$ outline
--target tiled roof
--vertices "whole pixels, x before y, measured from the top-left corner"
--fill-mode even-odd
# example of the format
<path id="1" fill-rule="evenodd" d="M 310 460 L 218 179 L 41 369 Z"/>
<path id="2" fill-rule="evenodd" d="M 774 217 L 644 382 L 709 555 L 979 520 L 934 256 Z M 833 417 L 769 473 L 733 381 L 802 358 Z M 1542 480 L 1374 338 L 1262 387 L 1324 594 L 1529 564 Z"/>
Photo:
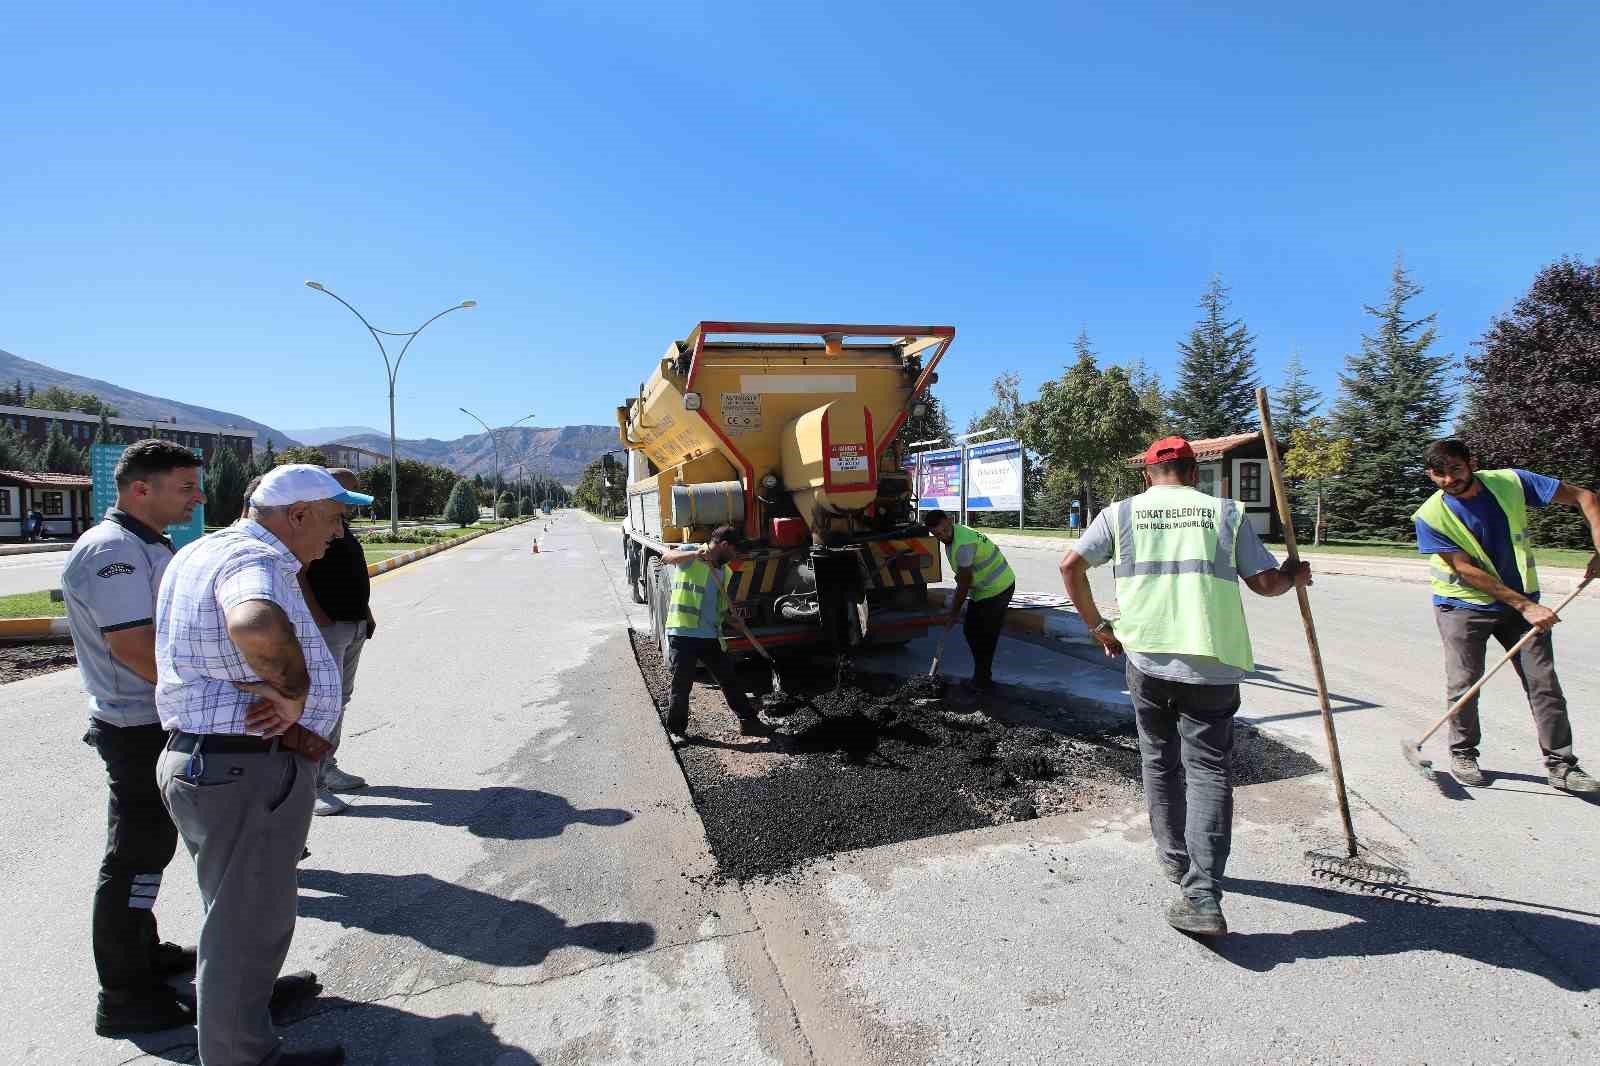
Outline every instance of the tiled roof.
<path id="1" fill-rule="evenodd" d="M 1261 436 L 1259 431 L 1232 435 L 1222 437 L 1193 440 L 1189 442 L 1195 453 L 1196 460 L 1202 462 L 1217 459 L 1238 447 L 1259 441 Z M 1142 452 L 1128 457 L 1128 462 L 1140 466 L 1143 462 L 1144 455 Z M 1283 447 L 1280 441 L 1280 452 Z"/>
<path id="2" fill-rule="evenodd" d="M 0 479 L 16 483 L 33 488 L 55 488 L 88 489 L 92 487 L 92 479 L 88 476 L 46 472 L 37 472 L 10 470 L 0 470 Z"/>

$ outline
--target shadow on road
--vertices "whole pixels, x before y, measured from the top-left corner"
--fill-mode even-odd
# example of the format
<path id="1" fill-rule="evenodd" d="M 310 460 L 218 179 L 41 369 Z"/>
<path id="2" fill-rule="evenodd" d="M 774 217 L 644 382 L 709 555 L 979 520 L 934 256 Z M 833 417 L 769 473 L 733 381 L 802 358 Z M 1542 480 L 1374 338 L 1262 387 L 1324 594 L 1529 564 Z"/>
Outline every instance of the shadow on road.
<path id="1" fill-rule="evenodd" d="M 1318 693 L 1315 687 L 1291 682 L 1277 676 L 1281 668 L 1257 662 L 1255 671 L 1245 676 L 1242 684 L 1253 689 L 1284 692 L 1315 697 Z M 1329 697 L 1330 708 L 1335 714 L 1378 708 L 1380 704 L 1330 692 Z M 1320 709 L 1263 716 L 1251 716 L 1251 722 L 1262 723 L 1319 716 Z"/>
<path id="2" fill-rule="evenodd" d="M 299 897 L 299 914 L 382 935 L 406 937 L 438 953 L 502 967 L 535 966 L 560 947 L 576 947 L 611 955 L 643 950 L 655 944 L 654 926 L 641 922 L 599 921 L 572 926 L 551 910 L 534 903 L 505 898 L 423 874 L 346 873 L 302 868 L 298 876 L 301 888 L 331 895 Z"/>
<path id="3" fill-rule="evenodd" d="M 1213 947 L 1218 956 L 1251 971 L 1263 972 L 1304 959 L 1353 958 L 1431 951 L 1459 956 L 1488 966 L 1531 973 L 1567 990 L 1586 992 L 1600 988 L 1600 925 L 1554 914 L 1486 907 L 1428 906 L 1310 886 L 1228 878 L 1227 888 L 1234 893 L 1346 915 L 1356 920 L 1331 928 L 1285 933 L 1239 933 L 1223 938 Z"/>
<path id="4" fill-rule="evenodd" d="M 479 1013 L 427 1017 L 384 1004 L 370 1003 L 330 997 L 316 1001 L 305 1020 L 317 1026 L 318 1037 L 302 1041 L 306 1045 L 337 1040 L 345 1044 L 351 1062 L 376 1066 L 539 1066 L 539 1060 L 527 1051 L 502 1041 L 491 1024 Z M 285 1046 L 291 1050 L 302 1044 L 292 1028 Z"/>
<path id="5" fill-rule="evenodd" d="M 370 786 L 360 790 L 359 797 L 400 801 L 391 803 L 353 803 L 342 817 L 377 818 L 432 822 L 441 826 L 463 827 L 476 836 L 493 839 L 526 840 L 559 836 L 569 824 L 617 826 L 634 817 L 629 811 L 609 808 L 577 809 L 559 795 L 537 790 L 498 786 L 478 789 L 422 788 L 395 786 Z"/>

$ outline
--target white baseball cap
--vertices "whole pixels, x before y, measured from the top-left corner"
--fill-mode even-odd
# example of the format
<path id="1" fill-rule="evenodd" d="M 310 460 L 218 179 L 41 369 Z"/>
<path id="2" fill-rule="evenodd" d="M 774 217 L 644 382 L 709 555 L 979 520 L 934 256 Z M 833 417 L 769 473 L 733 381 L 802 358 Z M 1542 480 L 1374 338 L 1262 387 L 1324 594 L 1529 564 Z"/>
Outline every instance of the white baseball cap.
<path id="1" fill-rule="evenodd" d="M 299 502 L 330 500 L 353 506 L 369 505 L 374 501 L 372 496 L 346 489 L 322 467 L 309 464 L 286 464 L 275 468 L 263 476 L 250 501 L 257 506 L 283 506 Z"/>

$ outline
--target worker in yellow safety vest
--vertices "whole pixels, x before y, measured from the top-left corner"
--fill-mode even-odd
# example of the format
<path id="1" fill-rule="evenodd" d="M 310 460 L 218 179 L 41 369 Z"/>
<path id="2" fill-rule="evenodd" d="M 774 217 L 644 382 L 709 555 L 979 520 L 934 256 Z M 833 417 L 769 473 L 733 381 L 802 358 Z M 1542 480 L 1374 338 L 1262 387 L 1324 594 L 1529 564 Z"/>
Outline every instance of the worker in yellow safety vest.
<path id="1" fill-rule="evenodd" d="M 960 618 L 963 605 L 967 605 L 963 631 L 974 660 L 972 687 L 981 692 L 993 690 L 992 666 L 1008 608 L 1015 590 L 1015 575 L 1000 550 L 981 532 L 955 522 L 951 516 L 939 509 L 927 513 L 925 523 L 931 535 L 945 546 L 948 560 L 956 576 L 957 587 L 945 623 L 952 628 Z"/>
<path id="2" fill-rule="evenodd" d="M 1231 844 L 1233 719 L 1240 706 L 1240 679 L 1255 667 L 1239 587 L 1241 580 L 1257 594 L 1275 597 L 1312 580 L 1308 564 L 1279 568 L 1238 503 L 1198 492 L 1198 465 L 1191 445 L 1179 436 L 1156 441 L 1144 455 L 1145 492 L 1113 504 L 1099 514 L 1059 565 L 1067 595 L 1107 656 L 1126 654 L 1126 678 L 1136 717 L 1149 818 L 1163 876 L 1179 886 L 1182 894 L 1167 909 L 1167 920 L 1176 930 L 1215 937 L 1228 931 L 1220 906 L 1222 879 Z M 1111 561 L 1120 615 L 1114 625 L 1100 614 L 1090 589 L 1087 569 Z"/>
<path id="3" fill-rule="evenodd" d="M 665 619 L 666 646 L 664 656 L 671 679 L 670 698 L 665 724 L 669 732 L 682 736 L 687 732 L 689 701 L 697 664 L 704 663 L 719 685 L 744 735 L 765 735 L 771 732 L 750 702 L 739 679 L 722 634 L 729 607 L 726 591 L 732 575 L 727 565 L 737 554 L 738 532 L 731 525 L 715 529 L 706 545 L 666 551 L 660 559 L 670 569 L 670 590 Z"/>
<path id="4" fill-rule="evenodd" d="M 1445 649 L 1447 698 L 1452 706 L 1484 673 L 1487 643 L 1491 636 L 1508 650 L 1533 627 L 1541 631 L 1519 654 L 1514 664 L 1532 710 L 1549 785 L 1573 793 L 1600 793 L 1600 784 L 1578 766 L 1566 700 L 1556 673 L 1551 629 L 1560 619 L 1552 609 L 1539 603 L 1539 584 L 1528 528 L 1528 510 L 1558 504 L 1578 506 L 1586 517 L 1592 541 L 1600 549 L 1600 499 L 1589 489 L 1521 469 L 1480 470 L 1466 443 L 1454 438 L 1432 442 L 1423 452 L 1423 464 L 1436 490 L 1413 515 L 1420 553 L 1431 558 L 1434 615 Z M 1450 720 L 1451 775 L 1464 786 L 1484 786 L 1488 780 L 1478 764 L 1481 731 L 1476 696 Z M 1589 561 L 1586 578 L 1600 577 L 1599 552 Z"/>

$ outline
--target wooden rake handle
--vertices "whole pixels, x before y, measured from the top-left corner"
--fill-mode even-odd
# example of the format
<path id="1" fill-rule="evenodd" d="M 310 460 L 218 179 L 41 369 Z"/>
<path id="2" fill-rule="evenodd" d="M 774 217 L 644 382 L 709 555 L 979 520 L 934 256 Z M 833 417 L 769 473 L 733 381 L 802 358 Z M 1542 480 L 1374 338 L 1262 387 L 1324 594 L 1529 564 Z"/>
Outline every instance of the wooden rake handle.
<path id="1" fill-rule="evenodd" d="M 1444 715 L 1416 741 L 1414 747 L 1419 749 L 1469 702 L 1473 699 L 1492 677 L 1544 631 L 1533 626 L 1505 653 L 1503 657 L 1478 680 L 1470 689 L 1454 702 Z M 1561 603 L 1554 611 L 1558 615 L 1583 592 L 1591 581 L 1586 577 Z"/>
<path id="2" fill-rule="evenodd" d="M 741 634 L 750 642 L 762 657 L 775 666 L 775 661 L 770 654 L 750 630 L 741 617 L 734 611 L 730 600 L 728 614 Z M 712 580 L 722 595 L 726 596 L 726 591 L 718 572 L 713 569 L 710 573 Z"/>
<path id="3" fill-rule="evenodd" d="M 1338 740 L 1334 722 L 1321 654 L 1307 589 L 1296 581 L 1295 588 L 1319 697 L 1319 707 L 1329 755 L 1330 769 L 1346 841 L 1348 857 L 1356 857 L 1358 848 L 1349 807 Z M 1295 570 L 1299 557 L 1289 498 L 1284 481 L 1281 462 L 1273 435 L 1267 390 L 1258 387 L 1256 395 L 1273 491 L 1283 528 L 1286 551 L 1291 571 Z"/>

